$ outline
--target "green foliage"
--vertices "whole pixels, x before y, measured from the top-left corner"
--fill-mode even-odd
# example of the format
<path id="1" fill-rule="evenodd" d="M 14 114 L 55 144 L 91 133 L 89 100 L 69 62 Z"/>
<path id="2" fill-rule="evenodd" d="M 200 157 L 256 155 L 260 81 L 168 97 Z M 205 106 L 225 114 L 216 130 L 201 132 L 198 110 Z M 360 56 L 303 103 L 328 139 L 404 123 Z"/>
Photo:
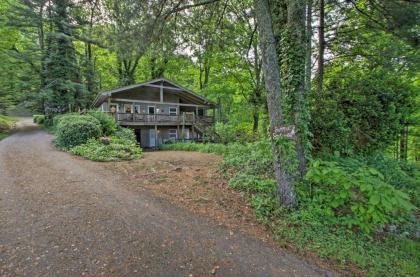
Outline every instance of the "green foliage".
<path id="1" fill-rule="evenodd" d="M 101 134 L 101 126 L 98 120 L 90 116 L 74 115 L 70 115 L 65 116 L 61 117 L 56 127 L 56 139 L 55 141 L 58 146 L 65 149 L 69 149 L 75 146 L 86 143 L 90 138 L 98 138 Z"/>
<path id="2" fill-rule="evenodd" d="M 217 122 L 215 125 L 215 131 L 219 138 L 221 143 L 226 144 L 232 142 L 234 142 L 236 138 L 235 129 L 235 128 L 233 125 L 220 122 Z"/>
<path id="3" fill-rule="evenodd" d="M 72 153 L 95 161 L 108 161 L 131 160 L 141 158 L 142 150 L 137 143 L 135 135 L 133 130 L 128 128 L 124 128 L 117 126 L 113 118 L 107 115 L 103 116 L 96 112 L 90 112 L 86 115 L 81 115 L 73 113 L 55 116 L 53 120 L 55 125 L 56 143 L 58 146 L 68 150 Z M 105 132 L 109 136 L 110 144 L 105 144 L 98 139 L 103 133 L 101 132 Z"/>
<path id="4" fill-rule="evenodd" d="M 271 150 L 271 143 L 269 139 L 265 139 L 253 143 L 249 143 L 245 145 L 239 144 L 233 144 L 229 145 L 229 149 L 230 150 L 226 151 L 224 160 L 221 166 L 225 168 L 230 168 L 234 169 L 235 173 L 245 173 L 249 175 L 273 177 L 272 155 Z"/>
<path id="5" fill-rule="evenodd" d="M 45 120 L 45 115 L 33 115 L 33 122 L 39 124 L 43 124 Z"/>
<path id="6" fill-rule="evenodd" d="M 98 111 L 89 111 L 88 114 L 89 115 L 95 118 L 100 122 L 102 129 L 102 133 L 107 136 L 112 134 L 116 132 L 118 128 L 118 126 L 114 118 L 110 115 L 106 113 Z"/>
<path id="7" fill-rule="evenodd" d="M 391 223 L 400 222 L 407 218 L 416 207 L 410 203 L 410 197 L 403 192 L 386 183 L 382 174 L 373 168 L 360 166 L 350 166 L 331 161 L 314 160 L 305 178 L 313 184 L 313 195 L 312 205 L 322 207 L 325 213 L 337 224 L 344 224 L 350 227 L 356 226 L 360 227 L 363 231 L 368 232 Z"/>
<path id="8" fill-rule="evenodd" d="M 54 115 L 53 120 L 53 126 L 58 127 L 58 126 L 61 122 L 63 119 L 63 122 L 75 120 L 76 120 L 82 117 L 81 116 L 79 113 L 64 113 L 66 114 L 62 114 Z M 101 124 L 95 119 L 92 121 L 99 126 Z"/>
<path id="9" fill-rule="evenodd" d="M 114 133 L 115 136 L 121 139 L 123 139 L 129 141 L 133 143 L 135 143 L 137 142 L 135 134 L 133 129 L 121 127 L 119 125 L 118 127 Z"/>
<path id="10" fill-rule="evenodd" d="M 0 114 L 0 132 L 2 132 L 10 130 L 13 126 L 15 124 L 16 120 L 15 118 L 3 115 Z"/>
<path id="11" fill-rule="evenodd" d="M 284 242 L 292 244 L 300 251 L 314 253 L 323 259 L 334 261 L 340 267 L 344 269 L 354 268 L 356 265 L 361 271 L 362 275 L 367 276 L 417 276 L 420 269 L 420 255 L 418 255 L 420 247 L 420 243 L 404 236 L 390 234 L 378 239 L 374 239 L 367 237 L 361 233 L 356 233 L 350 230 L 329 223 L 329 219 L 325 217 L 322 210 L 313 210 L 311 207 L 303 206 L 300 209 L 291 213 L 285 213 L 276 220 L 273 221 L 269 224 L 277 236 Z"/>
<path id="12" fill-rule="evenodd" d="M 206 144 L 202 144 L 190 142 L 178 142 L 176 143 L 168 144 L 164 144 L 159 147 L 163 150 L 171 150 L 192 151 L 196 151 L 206 153 L 213 153 L 221 155 L 225 153 L 228 147 L 222 144 L 216 144 L 210 143 Z"/>
<path id="13" fill-rule="evenodd" d="M 102 143 L 96 139 L 92 138 L 88 140 L 85 144 L 80 145 L 70 149 L 70 152 L 76 155 L 82 156 L 88 159 L 95 161 L 101 161 L 103 162 L 110 161 L 131 160 L 140 158 L 142 154 L 142 149 L 135 143 L 131 141 L 126 139 L 122 139 L 115 137 L 110 137 L 110 143 L 106 145 Z"/>
<path id="14" fill-rule="evenodd" d="M 340 61 L 331 65 L 331 76 L 326 83 L 326 89 L 322 96 L 313 95 L 314 99 L 311 130 L 314 138 L 313 145 L 317 151 L 338 152 L 349 155 L 355 154 L 368 156 L 378 151 L 383 151 L 395 142 L 399 137 L 403 122 L 406 122 L 415 108 L 415 99 L 418 95 L 418 89 L 413 85 L 411 80 L 402 78 L 393 72 L 388 72 L 380 68 L 372 71 L 365 62 L 353 62 L 348 65 Z"/>
<path id="15" fill-rule="evenodd" d="M 276 184 L 275 180 L 271 179 L 264 178 L 254 175 L 250 175 L 243 173 L 237 175 L 231 179 L 230 178 L 229 185 L 230 187 L 234 188 L 251 193 L 261 193 L 275 195 L 276 191 Z"/>

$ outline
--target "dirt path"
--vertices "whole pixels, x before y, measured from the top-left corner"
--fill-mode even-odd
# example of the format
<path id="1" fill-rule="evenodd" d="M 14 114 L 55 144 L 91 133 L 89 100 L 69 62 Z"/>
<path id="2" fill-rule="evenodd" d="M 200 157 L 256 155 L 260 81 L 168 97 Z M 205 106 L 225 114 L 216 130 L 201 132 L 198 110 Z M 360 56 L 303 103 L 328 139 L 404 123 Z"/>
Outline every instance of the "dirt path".
<path id="1" fill-rule="evenodd" d="M 265 276 L 324 276 L 330 273 L 308 264 L 289 254 L 273 248 L 261 241 L 239 233 L 232 234 L 227 227 L 173 205 L 152 195 L 147 189 L 141 190 L 130 189 L 126 175 L 110 170 L 102 164 L 86 161 L 57 150 L 51 144 L 51 136 L 36 128 L 27 118 L 18 124 L 19 131 L 0 142 L 0 276 L 78 276 L 82 275 L 149 276 Z"/>

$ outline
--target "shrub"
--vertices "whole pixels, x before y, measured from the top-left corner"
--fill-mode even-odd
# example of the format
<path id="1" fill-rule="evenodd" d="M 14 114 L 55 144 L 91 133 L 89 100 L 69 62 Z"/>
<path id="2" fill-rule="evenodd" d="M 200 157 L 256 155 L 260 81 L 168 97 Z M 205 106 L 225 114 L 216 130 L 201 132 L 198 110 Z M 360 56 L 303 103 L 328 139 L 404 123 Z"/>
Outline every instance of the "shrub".
<path id="1" fill-rule="evenodd" d="M 116 137 L 111 137 L 111 140 L 109 144 L 105 145 L 95 139 L 90 139 L 84 144 L 75 147 L 70 150 L 70 152 L 76 155 L 82 156 L 91 160 L 96 161 L 108 161 L 131 160 L 140 158 L 142 154 L 142 150 L 137 144 L 125 139 L 121 139 Z"/>
<path id="2" fill-rule="evenodd" d="M 54 127 L 58 127 L 59 123 L 63 120 L 64 121 L 70 121 L 75 120 L 79 118 L 82 118 L 88 120 L 93 118 L 91 117 L 86 117 L 77 113 L 68 113 L 64 114 L 58 114 L 53 117 L 53 125 Z M 92 121 L 100 127 L 100 122 L 95 119 Z"/>
<path id="3" fill-rule="evenodd" d="M 45 115 L 33 115 L 33 122 L 39 124 L 43 124 L 45 120 Z"/>
<path id="4" fill-rule="evenodd" d="M 375 169 L 367 166 L 362 166 L 356 167 L 338 163 L 333 161 L 327 161 L 315 160 L 311 165 L 305 179 L 312 182 L 315 186 L 313 190 L 314 195 L 313 204 L 323 208 L 327 216 L 335 220 L 340 224 L 344 224 L 350 227 L 355 226 L 360 227 L 363 231 L 368 232 L 376 228 L 385 226 L 385 224 L 402 221 L 416 207 L 411 204 L 409 196 L 405 193 L 395 188 L 384 181 L 384 176 Z"/>
<path id="5" fill-rule="evenodd" d="M 95 118 L 100 122 L 103 134 L 108 136 L 114 134 L 117 130 L 118 126 L 114 118 L 110 115 L 106 113 L 98 111 L 89 111 L 88 114 L 89 115 Z"/>
<path id="6" fill-rule="evenodd" d="M 99 121 L 94 118 L 90 116 L 73 115 L 61 116 L 56 129 L 56 144 L 60 147 L 65 149 L 69 149 L 75 146 L 83 144 L 87 142 L 91 138 L 98 138 L 101 134 L 101 130 Z"/>
<path id="7" fill-rule="evenodd" d="M 0 113 L 0 132 L 5 131 L 7 131 L 11 129 L 16 121 L 14 118 L 8 116 L 2 115 Z"/>
<path id="8" fill-rule="evenodd" d="M 263 193 L 269 195 L 276 196 L 276 181 L 273 179 L 269 179 L 254 175 L 250 175 L 245 173 L 241 173 L 232 178 L 229 182 L 230 187 L 239 189 L 245 191 L 249 193 Z"/>
<path id="9" fill-rule="evenodd" d="M 122 139 L 124 139 L 133 143 L 135 143 L 137 142 L 135 134 L 133 129 L 121 127 L 119 125 L 115 132 L 115 137 Z"/>
<path id="10" fill-rule="evenodd" d="M 249 143 L 245 145 L 239 144 L 233 144 L 229 145 L 229 149 L 230 150 L 226 151 L 224 160 L 222 166 L 226 168 L 230 167 L 234 169 L 238 173 L 242 172 L 251 175 L 256 175 L 267 176 L 271 177 L 273 173 L 272 160 L 271 148 L 271 144 L 269 140 L 265 139 L 253 143 Z"/>
<path id="11" fill-rule="evenodd" d="M 233 125 L 220 122 L 217 122 L 215 125 L 215 131 L 219 138 L 221 143 L 227 144 L 228 143 L 235 141 L 236 136 L 235 129 Z"/>
<path id="12" fill-rule="evenodd" d="M 171 150 L 190 151 L 194 151 L 206 153 L 212 153 L 221 155 L 225 154 L 228 150 L 228 146 L 222 144 L 206 143 L 201 144 L 197 143 L 189 142 L 178 142 L 176 143 L 171 143 L 162 145 L 159 147 L 163 150 Z"/>

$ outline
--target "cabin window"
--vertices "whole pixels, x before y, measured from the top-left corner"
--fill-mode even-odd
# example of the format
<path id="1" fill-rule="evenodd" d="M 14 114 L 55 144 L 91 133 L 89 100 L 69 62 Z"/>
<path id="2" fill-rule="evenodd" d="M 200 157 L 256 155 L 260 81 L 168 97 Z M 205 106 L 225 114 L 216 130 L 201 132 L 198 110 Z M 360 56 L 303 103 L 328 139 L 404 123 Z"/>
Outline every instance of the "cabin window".
<path id="1" fill-rule="evenodd" d="M 177 114 L 177 108 L 175 107 L 170 107 L 169 110 L 169 115 L 172 116 L 176 116 Z"/>
<path id="2" fill-rule="evenodd" d="M 200 108 L 202 109 L 198 109 L 198 116 L 204 116 L 204 109 Z"/>
<path id="3" fill-rule="evenodd" d="M 131 113 L 132 111 L 132 105 L 130 104 L 124 104 L 124 112 L 127 113 Z"/>
<path id="4" fill-rule="evenodd" d="M 148 114 L 155 114 L 155 107 L 153 106 L 149 106 L 148 109 Z"/>
<path id="5" fill-rule="evenodd" d="M 109 111 L 112 112 L 119 112 L 119 105 L 114 103 L 111 103 L 109 107 Z"/>
<path id="6" fill-rule="evenodd" d="M 134 105 L 134 113 L 138 113 L 136 114 L 140 113 L 141 109 L 140 110 L 140 105 Z"/>
<path id="7" fill-rule="evenodd" d="M 175 129 L 169 129 L 169 139 L 172 140 L 176 140 L 177 138 L 177 130 Z"/>

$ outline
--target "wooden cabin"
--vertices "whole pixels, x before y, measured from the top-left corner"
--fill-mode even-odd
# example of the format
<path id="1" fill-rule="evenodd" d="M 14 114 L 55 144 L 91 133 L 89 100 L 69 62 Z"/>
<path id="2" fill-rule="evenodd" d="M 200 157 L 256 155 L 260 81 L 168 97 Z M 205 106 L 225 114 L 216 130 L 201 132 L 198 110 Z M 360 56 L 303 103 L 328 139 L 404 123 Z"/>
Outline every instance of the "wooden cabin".
<path id="1" fill-rule="evenodd" d="M 127 86 L 99 93 L 93 103 L 93 106 L 114 116 L 119 125 L 134 129 L 137 139 L 142 147 L 147 148 L 154 148 L 169 141 L 180 140 L 198 140 L 202 139 L 204 128 L 214 123 L 214 118 L 216 105 L 210 101 L 198 95 L 190 90 L 164 78 L 157 79 L 134 85 Z"/>

